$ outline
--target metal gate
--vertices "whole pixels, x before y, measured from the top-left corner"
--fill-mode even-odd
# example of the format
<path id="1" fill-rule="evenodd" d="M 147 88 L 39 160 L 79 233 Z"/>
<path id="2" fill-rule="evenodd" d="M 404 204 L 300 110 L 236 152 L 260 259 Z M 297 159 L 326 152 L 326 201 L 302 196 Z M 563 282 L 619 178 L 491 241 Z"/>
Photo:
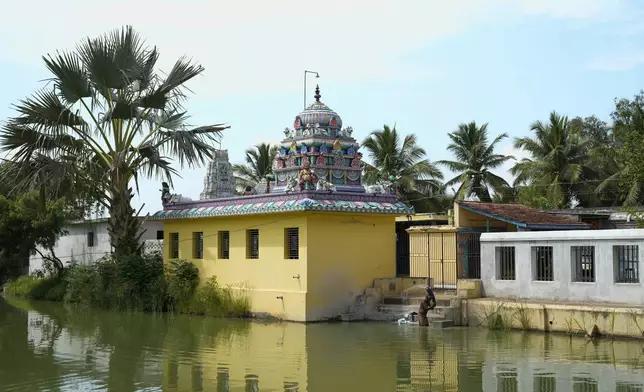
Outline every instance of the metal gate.
<path id="1" fill-rule="evenodd" d="M 457 234 L 458 242 L 458 260 L 460 260 L 459 264 L 461 267 L 458 275 L 460 279 L 480 279 L 481 269 L 481 254 L 480 239 L 481 233 L 474 232 L 470 233 L 464 233 L 462 232 Z"/>
<path id="2" fill-rule="evenodd" d="M 409 277 L 410 273 L 410 238 L 408 233 L 404 230 L 397 230 L 396 235 L 396 277 Z"/>
<path id="3" fill-rule="evenodd" d="M 443 289 L 452 289 L 456 288 L 457 275 L 457 256 L 456 235 L 456 231 L 421 231 L 419 232 L 410 233 L 410 275 L 417 278 L 424 277 L 428 277 L 432 282 L 434 288 Z"/>

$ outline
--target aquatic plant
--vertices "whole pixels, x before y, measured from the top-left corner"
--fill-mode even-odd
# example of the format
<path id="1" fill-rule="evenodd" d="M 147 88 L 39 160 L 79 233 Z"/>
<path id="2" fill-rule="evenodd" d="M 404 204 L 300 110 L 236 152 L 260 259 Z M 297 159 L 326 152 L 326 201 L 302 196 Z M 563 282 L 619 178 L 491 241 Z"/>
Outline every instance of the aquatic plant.
<path id="1" fill-rule="evenodd" d="M 506 317 L 508 316 L 504 308 L 505 302 L 500 302 L 487 306 L 483 306 L 483 313 L 482 317 L 483 319 L 479 325 L 485 324 L 490 330 L 507 330 L 511 329 L 512 325 L 511 317 Z"/>
<path id="2" fill-rule="evenodd" d="M 525 301 L 516 301 L 516 306 L 513 314 L 516 319 L 523 330 L 531 330 L 530 309 L 526 305 Z"/>

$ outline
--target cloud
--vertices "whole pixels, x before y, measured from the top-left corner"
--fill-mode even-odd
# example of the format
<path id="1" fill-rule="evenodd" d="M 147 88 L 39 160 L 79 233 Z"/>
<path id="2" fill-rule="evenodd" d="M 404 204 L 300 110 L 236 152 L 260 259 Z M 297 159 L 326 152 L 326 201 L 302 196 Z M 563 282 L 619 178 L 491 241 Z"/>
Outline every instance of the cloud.
<path id="1" fill-rule="evenodd" d="M 585 20 L 606 20 L 621 17 L 629 2 L 622 0 L 528 0 L 517 1 L 517 7 L 524 13 L 530 15 L 538 15 L 562 19 Z M 507 0 L 507 2 L 515 2 L 512 0 Z"/>
<path id="2" fill-rule="evenodd" d="M 640 50 L 635 50 L 631 51 L 626 51 L 619 53 L 615 53 L 608 55 L 603 55 L 596 58 L 586 65 L 588 69 L 599 71 L 620 72 L 626 71 L 634 68 L 644 63 L 644 51 Z"/>
<path id="3" fill-rule="evenodd" d="M 82 36 L 95 36 L 125 24 L 133 24 L 149 42 L 158 46 L 161 52 L 161 65 L 167 70 L 175 59 L 185 54 L 192 56 L 206 67 L 206 74 L 191 86 L 198 97 L 299 90 L 303 69 L 315 69 L 325 78 L 338 82 L 378 79 L 415 79 L 426 76 L 427 70 L 418 70 L 401 60 L 405 53 L 435 40 L 464 33 L 478 25 L 526 13 L 562 18 L 595 18 L 616 8 L 613 1 L 598 0 L 589 4 L 583 0 L 454 0 L 450 1 L 428 0 L 389 1 L 359 0 L 330 0 L 314 2 L 298 0 L 255 1 L 187 0 L 182 1 L 114 0 L 108 3 L 67 0 L 55 2 L 40 0 L 25 0 L 12 3 L 11 11 L 0 16 L 0 32 L 4 37 L 17 36 L 21 39 L 0 41 L 2 57 L 16 63 L 38 67 L 44 71 L 40 56 L 65 47 L 72 47 Z M 29 25 L 14 15 L 29 15 Z"/>

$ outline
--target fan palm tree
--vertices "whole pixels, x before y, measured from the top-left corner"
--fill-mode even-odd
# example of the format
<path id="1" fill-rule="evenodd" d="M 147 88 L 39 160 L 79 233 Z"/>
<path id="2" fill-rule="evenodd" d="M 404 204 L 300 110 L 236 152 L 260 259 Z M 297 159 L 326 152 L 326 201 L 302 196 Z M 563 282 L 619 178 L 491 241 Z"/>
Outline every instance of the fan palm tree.
<path id="1" fill-rule="evenodd" d="M 514 157 L 496 154 L 494 150 L 498 142 L 507 137 L 505 133 L 499 135 L 490 143 L 488 139 L 487 123 L 479 127 L 475 122 L 460 124 L 457 130 L 448 134 L 452 142 L 447 146 L 447 150 L 453 152 L 456 161 L 442 160 L 438 162 L 458 174 L 444 185 L 449 186 L 460 183 L 460 186 L 456 193 L 457 199 L 463 199 L 472 195 L 476 196 L 482 201 L 488 202 L 492 201 L 491 193 L 502 195 L 506 193 L 509 185 L 503 178 L 491 172 L 490 169 L 495 169 Z"/>
<path id="2" fill-rule="evenodd" d="M 427 159 L 425 150 L 417 145 L 417 140 L 414 134 L 406 135 L 402 141 L 395 127 L 384 125 L 383 129 L 372 132 L 361 144 L 368 153 L 373 164 L 365 164 L 365 174 L 364 178 L 366 185 L 394 178 L 397 184 L 397 192 L 402 201 L 408 202 L 416 208 L 418 212 L 436 207 L 434 203 L 443 193 L 443 187 L 441 181 L 443 177 L 439 169 Z"/>
<path id="3" fill-rule="evenodd" d="M 3 150 L 11 152 L 11 159 L 19 165 L 23 185 L 28 186 L 56 178 L 62 183 L 82 184 L 82 191 L 90 190 L 98 203 L 110 212 L 109 229 L 110 241 L 116 255 L 140 252 L 139 238 L 140 224 L 131 205 L 133 194 L 130 184 L 133 180 L 138 192 L 138 180 L 141 176 L 160 178 L 172 183 L 172 176 L 179 173 L 170 160 L 176 157 L 179 167 L 195 167 L 203 164 L 214 156 L 214 142 L 226 126 L 219 124 L 190 128 L 186 121 L 188 117 L 181 104 L 185 97 L 185 83 L 202 73 L 205 68 L 184 58 L 179 59 L 167 74 L 156 73 L 155 67 L 159 54 L 156 48 L 149 48 L 130 26 L 98 37 L 80 42 L 74 51 L 62 52 L 42 57 L 52 76 L 48 84 L 42 89 L 15 105 L 18 116 L 8 120 L 0 135 Z"/>
<path id="4" fill-rule="evenodd" d="M 249 186 L 253 187 L 256 185 L 269 174 L 272 174 L 272 165 L 279 150 L 278 146 L 263 143 L 246 150 L 245 155 L 246 164 L 234 164 L 233 168 L 235 175 L 236 185 L 244 187 Z"/>
<path id="5" fill-rule="evenodd" d="M 531 158 L 525 158 L 518 162 L 512 167 L 511 172 L 515 176 L 515 186 L 525 185 L 527 184 L 539 187 L 553 200 L 558 200 L 562 207 L 569 205 L 583 184 L 584 178 L 588 177 L 591 169 L 585 165 L 588 159 L 588 140 L 581 137 L 577 128 L 564 116 L 552 111 L 547 124 L 537 120 L 531 126 L 531 131 L 535 133 L 534 138 L 524 137 L 515 139 L 514 147 L 523 149 L 531 154 Z"/>

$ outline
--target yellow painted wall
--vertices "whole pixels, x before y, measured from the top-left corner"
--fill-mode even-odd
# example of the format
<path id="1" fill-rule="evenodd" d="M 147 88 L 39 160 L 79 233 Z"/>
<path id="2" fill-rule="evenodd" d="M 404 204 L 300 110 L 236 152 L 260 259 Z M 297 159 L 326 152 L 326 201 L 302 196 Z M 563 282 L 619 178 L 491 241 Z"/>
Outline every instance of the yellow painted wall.
<path id="1" fill-rule="evenodd" d="M 395 217 L 390 215 L 362 215 L 342 213 L 311 214 L 307 219 L 308 251 L 307 320 L 314 321 L 337 316 L 345 312 L 346 307 L 354 303 L 356 296 L 362 294 L 365 288 L 372 286 L 375 278 L 395 277 Z"/>
<path id="2" fill-rule="evenodd" d="M 203 334 L 190 351 L 184 351 L 187 347 L 177 346 L 177 340 L 168 340 L 167 353 L 164 365 L 163 391 L 174 392 L 199 390 L 208 391 L 217 391 L 218 370 L 228 373 L 230 390 L 244 390 L 244 378 L 249 375 L 257 376 L 260 391 L 283 391 L 285 382 L 296 384 L 300 391 L 307 391 L 307 367 L 306 326 L 298 323 L 284 323 L 264 324 L 250 323 L 246 331 L 232 331 L 215 336 Z M 193 375 L 199 367 L 202 374 L 199 380 Z M 288 357 L 288 361 L 281 360 Z"/>
<path id="3" fill-rule="evenodd" d="M 292 214 L 240 216 L 177 220 L 166 220 L 164 229 L 168 240 L 164 241 L 164 259 L 169 261 L 170 233 L 179 232 L 179 258 L 193 261 L 198 268 L 202 279 L 215 275 L 221 284 L 246 285 L 252 306 L 252 311 L 258 313 L 268 313 L 277 317 L 295 321 L 305 321 L 305 312 L 308 238 L 307 229 L 307 213 L 292 213 Z M 285 239 L 285 228 L 299 227 L 299 260 L 285 259 L 284 249 Z M 246 229 L 259 229 L 259 259 L 246 259 Z M 218 259 L 218 231 L 230 231 L 230 259 Z M 204 232 L 204 259 L 198 260 L 193 258 L 193 248 L 192 233 L 199 231 Z M 292 278 L 300 274 L 300 279 Z M 282 296 L 283 300 L 276 298 Z"/>
<path id="4" fill-rule="evenodd" d="M 170 239 L 170 233 L 179 232 L 179 258 L 193 261 L 199 269 L 202 279 L 215 275 L 221 284 L 246 285 L 252 306 L 252 312 L 265 313 L 292 321 L 316 321 L 341 315 L 365 289 L 372 286 L 374 279 L 395 276 L 395 217 L 390 215 L 367 215 L 340 213 L 308 213 L 299 213 L 225 217 L 165 221 L 165 231 Z M 298 260 L 285 259 L 284 249 L 285 239 L 285 228 L 299 227 L 300 244 Z M 260 252 L 259 259 L 246 259 L 246 231 L 249 227 L 259 229 Z M 218 231 L 230 231 L 230 259 L 218 259 Z M 193 233 L 197 231 L 204 232 L 204 258 L 199 260 L 193 258 Z M 169 259 L 170 241 L 164 241 L 165 260 Z"/>
<path id="5" fill-rule="evenodd" d="M 516 226 L 500 221 L 486 217 L 464 209 L 456 202 L 454 205 L 454 216 L 455 226 L 458 228 L 486 228 L 489 220 L 489 227 L 492 228 L 510 232 L 516 231 Z"/>

